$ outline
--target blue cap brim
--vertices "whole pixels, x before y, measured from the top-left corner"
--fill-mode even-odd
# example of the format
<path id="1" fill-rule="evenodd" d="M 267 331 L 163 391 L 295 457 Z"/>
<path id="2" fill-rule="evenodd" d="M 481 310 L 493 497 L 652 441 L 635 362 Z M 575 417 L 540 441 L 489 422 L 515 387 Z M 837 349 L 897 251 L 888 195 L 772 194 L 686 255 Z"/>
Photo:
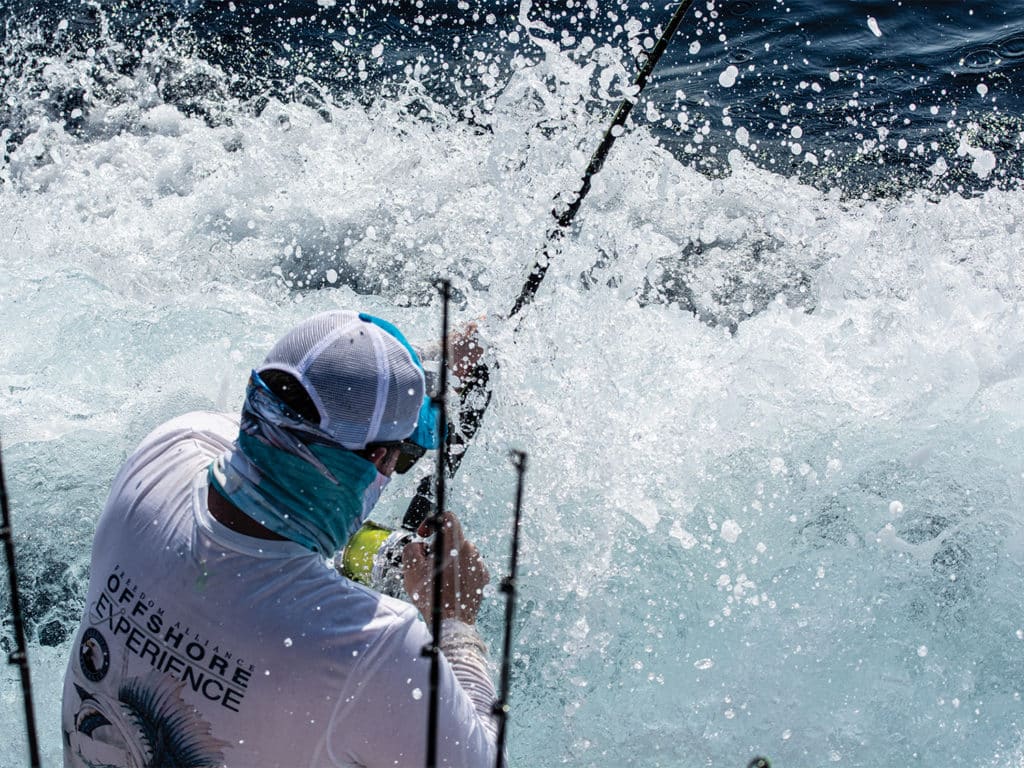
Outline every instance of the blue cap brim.
<path id="1" fill-rule="evenodd" d="M 408 439 L 423 448 L 430 450 L 438 448 L 440 444 L 439 433 L 439 420 L 437 411 L 430 398 L 425 397 L 421 407 L 416 428 Z"/>

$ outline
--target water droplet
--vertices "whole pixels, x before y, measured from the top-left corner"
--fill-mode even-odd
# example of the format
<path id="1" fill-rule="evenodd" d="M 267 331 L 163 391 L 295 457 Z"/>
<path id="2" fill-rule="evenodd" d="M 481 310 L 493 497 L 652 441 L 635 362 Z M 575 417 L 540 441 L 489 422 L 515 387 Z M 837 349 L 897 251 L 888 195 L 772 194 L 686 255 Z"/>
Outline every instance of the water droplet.
<path id="1" fill-rule="evenodd" d="M 737 67 L 733 65 L 729 65 L 719 76 L 719 84 L 725 88 L 730 88 L 734 86 L 739 74 L 739 71 Z"/>
<path id="2" fill-rule="evenodd" d="M 720 534 L 723 540 L 731 544 L 735 544 L 743 530 L 738 523 L 730 519 L 725 521 L 722 525 L 721 532 Z"/>
<path id="3" fill-rule="evenodd" d="M 421 690 L 417 687 L 412 690 L 412 697 L 416 700 L 422 699 L 423 694 Z"/>
<path id="4" fill-rule="evenodd" d="M 286 647 L 292 647 L 293 643 L 292 639 L 288 637 L 283 640 L 285 648 Z"/>

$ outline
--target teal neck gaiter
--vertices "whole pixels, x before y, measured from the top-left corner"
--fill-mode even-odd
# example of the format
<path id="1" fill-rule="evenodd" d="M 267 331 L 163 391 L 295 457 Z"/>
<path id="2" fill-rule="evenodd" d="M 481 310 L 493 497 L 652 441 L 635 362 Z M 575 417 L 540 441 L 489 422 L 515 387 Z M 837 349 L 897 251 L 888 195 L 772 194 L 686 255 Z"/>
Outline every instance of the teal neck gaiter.
<path id="1" fill-rule="evenodd" d="M 348 450 L 316 444 L 306 444 L 308 449 L 337 482 L 308 461 L 243 431 L 239 435 L 234 449 L 215 460 L 209 467 L 209 483 L 241 511 L 268 529 L 329 558 L 342 548 L 367 517 L 390 479 L 379 473 L 373 463 Z"/>

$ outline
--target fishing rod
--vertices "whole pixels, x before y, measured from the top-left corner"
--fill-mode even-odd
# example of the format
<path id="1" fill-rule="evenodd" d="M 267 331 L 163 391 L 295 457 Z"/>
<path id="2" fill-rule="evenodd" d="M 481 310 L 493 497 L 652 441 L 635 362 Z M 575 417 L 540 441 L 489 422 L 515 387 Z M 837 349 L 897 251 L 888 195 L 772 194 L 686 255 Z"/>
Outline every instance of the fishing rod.
<path id="1" fill-rule="evenodd" d="M 694 0 L 682 0 L 656 43 L 644 60 L 628 96 L 622 100 L 598 147 L 593 154 L 581 179 L 581 185 L 570 203 L 562 212 L 553 207 L 554 226 L 548 230 L 544 243 L 507 318 L 513 318 L 534 299 L 551 263 L 591 188 L 592 179 L 601 170 L 610 151 L 657 65 Z M 451 431 L 445 438 L 444 463 L 438 462 L 439 472 L 442 466 L 451 478 L 457 472 L 468 445 L 477 432 L 490 401 L 489 372 L 487 364 L 479 363 L 466 377 L 467 381 L 460 393 L 459 429 Z M 403 518 L 402 527 L 413 532 L 427 516 L 431 508 L 432 479 L 428 476 L 421 480 Z"/>
<path id="2" fill-rule="evenodd" d="M 509 572 L 508 576 L 502 581 L 501 590 L 507 597 L 505 617 L 505 628 L 500 685 L 500 695 L 492 710 L 498 719 L 496 768 L 504 768 L 504 749 L 509 708 L 508 704 L 510 679 L 512 630 L 514 609 L 517 593 L 517 574 L 519 547 L 519 536 L 522 508 L 523 489 L 527 460 L 527 454 L 521 451 L 512 451 L 512 460 L 517 472 L 517 482 Z"/>
<path id="3" fill-rule="evenodd" d="M 566 209 L 559 214 L 557 207 L 551 211 L 557 225 L 549 231 L 541 254 L 536 260 L 518 297 L 509 315 L 510 319 L 519 313 L 522 308 L 532 302 L 553 258 L 557 253 L 557 247 L 572 224 L 585 198 L 590 191 L 592 178 L 602 169 L 608 155 L 618 136 L 622 134 L 625 123 L 646 86 L 655 67 L 668 46 L 675 32 L 694 0 L 682 0 L 661 36 L 643 63 L 632 88 L 633 94 L 625 97 L 620 104 L 600 144 L 592 156 L 582 178 L 581 186 Z"/>
<path id="4" fill-rule="evenodd" d="M 435 768 L 437 764 L 438 716 L 439 711 L 440 643 L 442 620 L 442 575 L 446 553 L 443 519 L 445 507 L 446 479 L 445 463 L 447 451 L 437 450 L 437 465 L 435 473 L 434 514 L 430 521 L 435 537 L 433 544 L 434 556 L 432 617 L 432 641 L 424 650 L 424 654 L 431 657 L 430 682 L 430 701 L 428 720 L 427 768 Z M 447 387 L 449 311 L 451 283 L 447 279 L 440 282 L 442 301 L 442 331 L 441 364 L 437 391 L 431 398 L 432 405 L 438 412 L 438 434 L 445 435 L 448 431 L 446 403 Z"/>
<path id="5" fill-rule="evenodd" d="M 9 655 L 9 663 L 19 667 L 24 701 L 26 729 L 28 736 L 31 767 L 38 768 L 41 764 L 36 729 L 26 642 L 18 589 L 12 531 L 6 487 L 3 470 L 2 451 L 0 449 L 0 507 L 2 507 L 2 525 L 0 533 L 4 543 L 8 569 L 11 598 L 11 606 L 14 622 L 16 638 L 16 650 Z"/>
<path id="6" fill-rule="evenodd" d="M 488 366 L 482 363 L 476 365 L 460 393 L 459 430 L 448 430 L 446 407 L 450 282 L 445 279 L 442 283 L 443 323 L 439 392 L 431 399 L 440 409 L 439 434 L 444 435 L 445 445 L 438 453 L 434 479 L 428 476 L 421 480 L 403 518 L 402 527 L 414 532 L 434 509 L 435 556 L 434 601 L 432 607 L 433 642 L 424 651 L 432 660 L 430 679 L 431 699 L 428 720 L 427 768 L 434 768 L 436 763 L 441 614 L 441 572 L 443 565 L 443 517 L 446 476 L 454 476 L 491 400 Z M 656 44 L 643 62 L 630 94 L 623 99 L 584 172 L 579 189 L 565 211 L 551 210 L 556 225 L 548 231 L 544 244 L 509 314 L 510 319 L 532 302 L 563 239 L 591 188 L 592 178 L 601 170 L 610 151 L 679 25 L 694 1 L 682 0 Z M 507 710 L 507 691 L 503 691 L 499 727 L 503 740 Z M 510 587 L 514 597 L 514 570 Z M 510 597 L 507 616 L 513 610 Z M 511 620 L 506 625 L 506 633 L 510 632 Z M 503 750 L 499 748 L 499 768 Z M 515 533 L 518 537 L 518 515 Z"/>

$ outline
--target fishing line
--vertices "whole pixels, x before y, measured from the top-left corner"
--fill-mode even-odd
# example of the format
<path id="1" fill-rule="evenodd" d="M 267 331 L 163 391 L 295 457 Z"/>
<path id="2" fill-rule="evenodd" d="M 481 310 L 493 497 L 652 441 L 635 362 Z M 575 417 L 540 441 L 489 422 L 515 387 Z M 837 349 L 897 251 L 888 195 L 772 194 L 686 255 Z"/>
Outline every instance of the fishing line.
<path id="1" fill-rule="evenodd" d="M 2 507 L 2 525 L 0 535 L 4 542 L 9 577 L 11 608 L 14 620 L 16 639 L 16 650 L 9 655 L 9 663 L 18 666 L 20 670 L 25 712 L 25 721 L 29 744 L 30 758 L 32 768 L 37 768 L 41 765 L 36 729 L 26 642 L 18 589 L 12 531 L 5 480 L 3 471 L 2 450 L 0 450 L 0 507 Z"/>

